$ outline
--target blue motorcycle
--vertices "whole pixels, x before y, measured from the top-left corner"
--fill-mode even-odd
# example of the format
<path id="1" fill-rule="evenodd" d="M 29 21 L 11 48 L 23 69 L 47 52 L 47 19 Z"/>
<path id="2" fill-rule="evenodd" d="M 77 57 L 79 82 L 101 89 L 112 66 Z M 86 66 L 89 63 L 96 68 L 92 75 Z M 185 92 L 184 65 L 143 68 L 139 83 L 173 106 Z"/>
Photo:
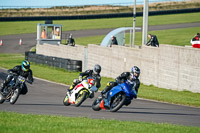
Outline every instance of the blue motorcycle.
<path id="1" fill-rule="evenodd" d="M 106 109 L 112 111 L 110 112 L 115 112 L 119 110 L 123 105 L 127 105 L 128 106 L 131 102 L 132 99 L 137 97 L 137 92 L 135 90 L 136 83 L 132 81 L 127 80 L 123 83 L 119 84 L 111 89 L 111 90 L 106 93 L 105 97 L 100 96 L 96 98 L 92 105 L 92 109 L 95 111 L 98 111 L 102 109 Z"/>

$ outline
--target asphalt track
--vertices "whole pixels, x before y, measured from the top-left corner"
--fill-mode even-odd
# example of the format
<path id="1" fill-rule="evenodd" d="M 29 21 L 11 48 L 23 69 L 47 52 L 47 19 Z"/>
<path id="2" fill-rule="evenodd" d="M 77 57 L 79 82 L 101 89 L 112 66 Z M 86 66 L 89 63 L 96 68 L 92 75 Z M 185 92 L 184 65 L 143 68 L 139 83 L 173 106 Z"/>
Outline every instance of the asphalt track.
<path id="1" fill-rule="evenodd" d="M 92 110 L 91 106 L 94 99 L 87 99 L 80 107 L 70 106 L 64 106 L 62 103 L 63 98 L 64 98 L 67 86 L 53 83 L 46 81 L 35 79 L 34 84 L 31 85 L 27 84 L 29 91 L 27 95 L 21 95 L 15 105 L 10 105 L 8 102 L 0 105 L 0 110 L 5 111 L 12 111 L 21 113 L 44 114 L 55 115 L 59 115 L 73 117 L 86 117 L 91 118 L 110 119 L 121 120 L 150 122 L 163 123 L 169 123 L 182 125 L 193 126 L 200 126 L 200 108 L 196 108 L 184 106 L 175 105 L 171 104 L 157 102 L 139 99 L 133 100 L 129 106 L 125 106 L 118 111 L 119 112 L 112 113 L 106 110 L 96 111 L 98 112 Z M 6 70 L 0 69 L 0 83 L 5 78 L 6 74 Z M 97 94 L 95 94 L 95 97 L 99 95 Z"/>
<path id="2" fill-rule="evenodd" d="M 27 95 L 21 95 L 15 105 L 11 105 L 7 103 L 0 105 L 0 110 L 5 111 L 12 111 L 22 113 L 42 114 L 57 115 L 67 116 L 72 117 L 76 117 L 78 116 L 91 118 L 110 119 L 122 120 L 135 121 L 152 122 L 161 123 L 169 123 L 190 126 L 200 126 L 200 108 L 189 107 L 158 102 L 141 99 L 140 98 L 132 101 L 132 102 L 129 106 L 125 106 L 115 113 L 112 113 L 106 110 L 102 110 L 97 112 L 92 110 L 91 105 L 94 99 L 87 99 L 80 107 L 70 106 L 64 106 L 62 103 L 63 98 L 64 98 L 67 86 L 53 83 L 39 79 L 35 79 L 33 85 L 27 84 L 29 91 Z M 0 39 L 4 38 L 8 39 L 5 41 L 6 44 L 0 47 L 0 53 L 24 53 L 24 51 L 28 50 L 35 45 L 36 41 L 36 35 L 32 34 L 23 34 L 25 35 L 20 35 L 0 36 Z M 104 34 L 108 33 L 111 29 L 103 29 L 101 30 L 86 30 L 89 32 L 81 31 L 69 31 L 76 35 L 83 36 L 96 35 Z M 0 68 L 0 84 L 5 79 L 6 75 L 6 70 Z M 20 47 L 17 40 L 22 36 L 24 40 L 23 44 Z M 185 25 L 168 25 L 164 28 L 176 27 L 185 27 Z M 195 23 L 191 24 L 188 24 L 188 27 L 196 26 L 200 26 L 200 23 Z M 163 26 L 159 28 L 163 29 Z M 98 97 L 98 94 L 94 95 Z M 156 30 L 156 27 L 153 28 Z"/>

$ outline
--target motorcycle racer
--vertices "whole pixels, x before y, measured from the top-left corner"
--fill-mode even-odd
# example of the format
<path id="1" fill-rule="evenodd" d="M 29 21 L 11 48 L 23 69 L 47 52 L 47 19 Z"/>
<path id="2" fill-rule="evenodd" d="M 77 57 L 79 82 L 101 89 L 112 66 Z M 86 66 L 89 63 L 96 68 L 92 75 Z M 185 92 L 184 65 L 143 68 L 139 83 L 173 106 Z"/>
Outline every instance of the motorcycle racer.
<path id="1" fill-rule="evenodd" d="M 139 74 L 140 76 L 140 69 L 136 66 L 134 66 L 132 67 L 130 72 L 124 72 L 118 76 L 115 80 L 117 81 L 115 82 L 111 81 L 107 83 L 107 85 L 103 91 L 101 93 L 102 97 L 104 97 L 104 93 L 105 94 L 115 86 L 119 84 L 119 83 L 123 83 L 127 80 L 132 81 L 130 82 L 135 82 L 136 84 L 135 88 L 136 94 L 134 98 L 138 98 L 137 97 L 138 90 L 140 86 Z"/>
<path id="2" fill-rule="evenodd" d="M 21 65 L 18 65 L 13 68 L 14 69 L 10 69 L 9 68 L 7 77 L 1 85 L 0 87 L 0 91 L 3 92 L 5 87 L 6 87 L 13 77 L 13 74 L 16 74 L 18 76 L 20 75 L 28 79 L 27 82 L 31 84 L 32 84 L 33 80 L 32 71 L 30 68 L 30 62 L 25 60 L 26 61 L 23 61 Z M 24 86 L 21 91 L 21 94 L 25 95 L 28 91 L 27 87 L 24 83 Z"/>
<path id="3" fill-rule="evenodd" d="M 95 79 L 96 87 L 99 88 L 101 87 L 100 80 L 101 82 L 101 78 L 100 74 L 101 70 L 101 66 L 98 64 L 96 64 L 93 69 L 94 70 L 86 70 L 86 71 L 79 74 L 79 79 L 74 79 L 73 83 L 72 84 L 68 90 L 70 93 L 71 89 L 72 91 L 73 89 L 76 85 L 82 81 L 82 79 L 89 77 L 93 77 Z"/>

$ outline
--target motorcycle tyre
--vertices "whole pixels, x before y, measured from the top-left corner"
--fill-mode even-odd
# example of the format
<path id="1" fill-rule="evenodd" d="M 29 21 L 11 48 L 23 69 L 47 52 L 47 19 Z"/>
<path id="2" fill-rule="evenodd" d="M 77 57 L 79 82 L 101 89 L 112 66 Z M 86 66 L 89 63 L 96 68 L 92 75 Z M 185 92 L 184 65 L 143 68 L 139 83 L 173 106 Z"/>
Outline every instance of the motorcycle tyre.
<path id="1" fill-rule="evenodd" d="M 101 101 L 101 99 L 99 103 L 97 103 L 98 97 L 94 100 L 94 101 L 92 105 L 92 109 L 95 111 L 97 111 L 101 110 L 100 105 Z"/>
<path id="2" fill-rule="evenodd" d="M 87 94 L 87 92 L 83 91 L 82 97 L 78 103 L 75 102 L 75 106 L 78 107 L 85 101 Z"/>
<path id="3" fill-rule="evenodd" d="M 122 95 L 122 99 L 121 100 L 117 106 L 113 108 L 110 108 L 110 112 L 115 112 L 119 110 L 124 104 L 126 100 L 126 96 L 123 92 L 121 95 Z M 119 92 L 117 95 L 120 94 Z"/>
<path id="4" fill-rule="evenodd" d="M 1 91 L 0 93 L 0 104 L 4 103 L 5 99 Z"/>
<path id="5" fill-rule="evenodd" d="M 20 89 L 18 88 L 15 90 L 14 90 L 13 94 L 10 99 L 10 104 L 16 104 L 14 103 L 18 100 L 20 93 Z"/>
<path id="6" fill-rule="evenodd" d="M 63 104 L 66 106 L 69 106 L 70 104 L 68 101 L 69 98 L 67 94 L 66 95 L 63 100 Z M 67 101 L 66 99 L 67 97 Z"/>

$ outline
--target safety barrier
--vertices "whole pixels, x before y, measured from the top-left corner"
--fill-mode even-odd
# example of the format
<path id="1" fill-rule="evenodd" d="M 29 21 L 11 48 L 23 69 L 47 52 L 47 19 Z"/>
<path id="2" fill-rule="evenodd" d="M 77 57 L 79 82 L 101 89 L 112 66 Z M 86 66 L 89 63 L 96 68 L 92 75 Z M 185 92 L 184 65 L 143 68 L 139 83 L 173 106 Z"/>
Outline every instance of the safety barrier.
<path id="1" fill-rule="evenodd" d="M 33 62 L 37 64 L 42 64 L 50 66 L 59 68 L 63 68 L 67 70 L 68 71 L 72 71 L 81 72 L 82 70 L 82 61 L 76 60 L 67 59 L 55 57 L 50 56 L 46 56 L 38 54 L 37 54 L 34 52 L 26 51 L 25 54 L 25 59 L 31 62 Z"/>

